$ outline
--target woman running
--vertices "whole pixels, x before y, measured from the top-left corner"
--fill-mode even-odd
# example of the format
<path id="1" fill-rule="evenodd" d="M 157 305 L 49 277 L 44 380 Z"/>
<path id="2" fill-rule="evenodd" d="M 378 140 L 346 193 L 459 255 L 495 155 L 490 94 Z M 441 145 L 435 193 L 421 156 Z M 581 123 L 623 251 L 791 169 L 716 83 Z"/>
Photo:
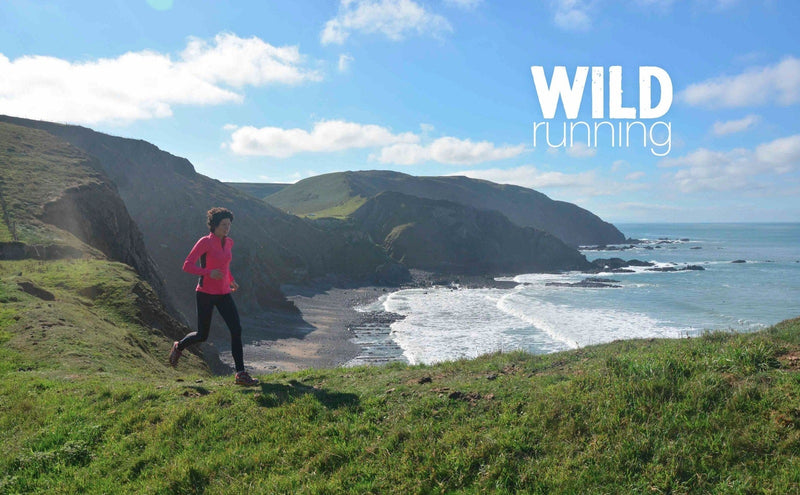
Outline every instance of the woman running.
<path id="1" fill-rule="evenodd" d="M 169 358 L 170 364 L 175 368 L 184 349 L 189 345 L 207 340 L 209 333 L 213 310 L 215 306 L 226 323 L 231 334 L 231 350 L 235 365 L 235 384 L 250 386 L 260 383 L 245 371 L 243 360 L 242 331 L 238 312 L 231 293 L 236 291 L 239 286 L 230 272 L 229 267 L 232 257 L 233 240 L 228 237 L 234 214 L 228 209 L 216 207 L 207 212 L 208 225 L 210 233 L 198 240 L 186 258 L 183 267 L 183 271 L 199 276 L 196 292 L 198 323 L 198 331 L 187 334 L 181 341 L 174 342 Z M 199 259 L 200 266 L 195 265 Z"/>

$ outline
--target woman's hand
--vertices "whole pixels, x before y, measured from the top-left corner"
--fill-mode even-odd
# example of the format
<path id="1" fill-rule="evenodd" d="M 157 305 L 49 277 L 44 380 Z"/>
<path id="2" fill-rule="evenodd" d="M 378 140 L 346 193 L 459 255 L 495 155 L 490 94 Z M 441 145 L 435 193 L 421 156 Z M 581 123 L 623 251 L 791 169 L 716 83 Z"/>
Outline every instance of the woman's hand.
<path id="1" fill-rule="evenodd" d="M 210 274 L 210 277 L 213 279 L 221 279 L 224 277 L 223 276 L 222 272 L 218 269 L 213 269 Z"/>
<path id="2" fill-rule="evenodd" d="M 232 291 L 232 292 L 236 292 L 238 290 L 239 286 L 239 284 L 234 281 L 229 285 Z"/>

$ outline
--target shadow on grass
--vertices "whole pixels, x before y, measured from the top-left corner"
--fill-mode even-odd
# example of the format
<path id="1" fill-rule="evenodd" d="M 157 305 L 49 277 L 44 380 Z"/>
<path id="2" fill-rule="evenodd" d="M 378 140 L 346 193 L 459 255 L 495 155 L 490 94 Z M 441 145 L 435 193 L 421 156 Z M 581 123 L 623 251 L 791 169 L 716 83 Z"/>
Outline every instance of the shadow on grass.
<path id="1" fill-rule="evenodd" d="M 271 383 L 263 383 L 260 385 L 261 393 L 255 396 L 256 403 L 262 407 L 276 407 L 282 404 L 293 401 L 306 395 L 312 395 L 323 405 L 329 409 L 337 409 L 343 407 L 355 406 L 359 404 L 359 399 L 357 395 L 350 393 L 345 393 L 329 392 L 323 389 L 305 385 L 295 380 L 291 380 L 289 384 Z"/>

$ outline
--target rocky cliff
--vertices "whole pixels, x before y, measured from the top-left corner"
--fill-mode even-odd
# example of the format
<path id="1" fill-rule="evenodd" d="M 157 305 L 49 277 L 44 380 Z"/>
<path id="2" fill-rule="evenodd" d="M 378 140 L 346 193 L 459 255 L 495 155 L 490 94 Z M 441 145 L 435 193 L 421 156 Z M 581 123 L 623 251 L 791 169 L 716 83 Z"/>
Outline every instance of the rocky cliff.
<path id="1" fill-rule="evenodd" d="M 112 181 L 102 172 L 98 160 L 44 131 L 0 122 L 0 192 L 2 196 L 4 227 L 12 233 L 13 241 L 0 243 L 0 259 L 21 259 L 30 258 L 48 260 L 66 258 L 103 258 L 124 263 L 134 268 L 141 278 L 147 282 L 169 312 L 177 313 L 156 265 L 148 253 L 141 233 L 129 214 Z M 160 317 L 151 317 L 160 327 L 174 329 L 175 324 Z M 152 315 L 164 314 L 164 309 L 151 300 Z"/>
<path id="2" fill-rule="evenodd" d="M 448 201 L 424 199 L 395 192 L 384 192 L 370 199 L 349 217 L 353 227 L 366 233 L 385 248 L 390 256 L 408 267 L 446 273 L 481 274 L 523 273 L 583 269 L 589 266 L 585 257 L 550 234 L 533 228 L 516 226 L 499 212 L 480 210 Z"/>

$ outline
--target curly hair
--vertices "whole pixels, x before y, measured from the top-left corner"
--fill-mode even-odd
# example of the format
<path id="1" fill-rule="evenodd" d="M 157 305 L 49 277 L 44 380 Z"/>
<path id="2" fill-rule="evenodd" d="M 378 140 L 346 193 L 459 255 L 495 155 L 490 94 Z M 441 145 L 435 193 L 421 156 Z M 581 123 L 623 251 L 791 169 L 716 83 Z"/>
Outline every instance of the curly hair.
<path id="1" fill-rule="evenodd" d="M 229 218 L 233 223 L 234 217 L 233 212 L 225 208 L 219 207 L 215 207 L 207 211 L 207 224 L 209 228 L 210 232 L 213 232 L 224 218 Z"/>

